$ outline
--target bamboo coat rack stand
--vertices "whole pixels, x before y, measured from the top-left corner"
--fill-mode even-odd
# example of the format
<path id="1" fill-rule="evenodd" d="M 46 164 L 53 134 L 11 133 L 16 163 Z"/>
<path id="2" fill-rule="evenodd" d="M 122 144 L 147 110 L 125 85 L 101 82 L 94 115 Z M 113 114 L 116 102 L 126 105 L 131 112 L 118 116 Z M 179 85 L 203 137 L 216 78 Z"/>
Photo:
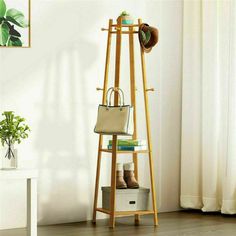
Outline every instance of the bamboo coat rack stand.
<path id="1" fill-rule="evenodd" d="M 96 213 L 101 212 L 110 215 L 110 227 L 115 228 L 115 217 L 133 215 L 135 216 L 135 225 L 139 224 L 140 215 L 145 215 L 152 214 L 154 219 L 154 226 L 158 225 L 156 201 L 155 183 L 153 169 L 153 162 L 149 115 L 148 98 L 147 93 L 155 90 L 152 88 L 147 88 L 146 69 L 144 52 L 140 46 L 141 56 L 143 86 L 143 90 L 145 106 L 146 125 L 147 133 L 148 150 L 138 151 L 121 151 L 117 150 L 117 135 L 112 135 L 112 150 L 104 149 L 103 146 L 103 136 L 99 135 L 98 153 L 97 166 L 95 190 L 93 216 L 93 222 L 96 223 Z M 150 177 L 151 183 L 152 205 L 152 210 L 140 211 L 116 211 L 115 207 L 116 197 L 116 170 L 117 154 L 132 154 L 135 168 L 135 176 L 138 180 L 138 153 L 147 153 L 149 157 Z M 122 24 L 121 19 L 117 19 L 117 24 L 113 24 L 113 20 L 110 18 L 108 29 L 101 29 L 104 31 L 108 31 L 107 44 L 106 59 L 104 81 L 103 88 L 97 88 L 97 90 L 103 91 L 102 103 L 105 104 L 106 94 L 108 83 L 108 76 L 110 60 L 110 53 L 112 34 L 116 34 L 116 48 L 115 71 L 115 78 L 114 87 L 119 87 L 120 77 L 120 64 L 121 48 L 122 34 L 128 34 L 129 38 L 130 75 L 131 104 L 134 106 L 134 130 L 133 139 L 137 139 L 136 118 L 136 93 L 135 74 L 134 41 L 134 35 L 138 33 L 138 27 L 142 24 L 142 20 L 138 18 L 138 24 L 126 25 Z M 97 207 L 100 173 L 102 152 L 111 153 L 112 158 L 111 175 L 111 187 L 110 210 Z M 114 104 L 118 105 L 118 93 L 114 93 Z"/>

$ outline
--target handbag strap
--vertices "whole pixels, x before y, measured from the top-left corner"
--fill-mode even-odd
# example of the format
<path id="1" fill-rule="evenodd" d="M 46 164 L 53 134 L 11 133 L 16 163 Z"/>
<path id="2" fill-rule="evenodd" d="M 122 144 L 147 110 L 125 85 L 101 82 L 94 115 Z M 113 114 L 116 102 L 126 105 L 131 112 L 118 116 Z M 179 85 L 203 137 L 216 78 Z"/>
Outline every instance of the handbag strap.
<path id="1" fill-rule="evenodd" d="M 123 90 L 117 87 L 113 88 L 113 89 L 110 94 L 109 101 L 109 106 L 111 106 L 111 101 L 113 92 L 118 92 L 119 98 L 120 98 L 119 101 L 120 101 L 119 106 L 123 106 L 122 105 L 124 106 L 125 102 L 124 104 L 124 94 Z M 122 97 L 122 101 L 121 99 Z"/>
<path id="2" fill-rule="evenodd" d="M 119 98 L 120 103 L 119 104 L 120 108 L 123 104 L 123 106 L 125 105 L 124 100 L 124 94 L 123 90 L 117 87 L 110 87 L 107 92 L 106 95 L 106 105 L 109 106 L 107 105 L 111 106 L 111 101 L 113 92 L 118 92 Z M 108 102 L 108 95 L 110 91 L 109 100 Z"/>
<path id="3" fill-rule="evenodd" d="M 110 91 L 114 90 L 114 87 L 111 87 L 107 90 L 106 95 L 106 103 L 107 107 L 109 102 L 108 101 L 108 96 Z"/>

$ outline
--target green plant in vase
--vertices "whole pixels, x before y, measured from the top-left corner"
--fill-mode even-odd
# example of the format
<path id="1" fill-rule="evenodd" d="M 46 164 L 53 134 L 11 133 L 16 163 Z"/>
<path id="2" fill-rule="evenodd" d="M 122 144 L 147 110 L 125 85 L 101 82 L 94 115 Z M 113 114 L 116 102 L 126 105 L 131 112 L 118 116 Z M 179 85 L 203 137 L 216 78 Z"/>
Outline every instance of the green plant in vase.
<path id="1" fill-rule="evenodd" d="M 2 145 L 3 146 L 7 146 L 7 150 L 4 158 L 8 158 L 10 160 L 11 158 L 15 158 L 13 150 L 13 145 L 16 143 L 20 144 L 22 140 L 28 138 L 28 134 L 30 130 L 29 126 L 25 123 L 25 119 L 19 116 L 16 116 L 13 111 L 6 111 L 1 114 L 4 116 L 4 119 L 0 121 L 0 138 Z"/>
<path id="2" fill-rule="evenodd" d="M 20 11 L 14 8 L 8 9 L 4 0 L 0 0 L 0 46 L 16 46 L 20 47 L 22 46 L 21 35 L 15 28 L 15 26 L 22 28 L 26 28 L 30 26 L 29 25 L 23 13 Z"/>

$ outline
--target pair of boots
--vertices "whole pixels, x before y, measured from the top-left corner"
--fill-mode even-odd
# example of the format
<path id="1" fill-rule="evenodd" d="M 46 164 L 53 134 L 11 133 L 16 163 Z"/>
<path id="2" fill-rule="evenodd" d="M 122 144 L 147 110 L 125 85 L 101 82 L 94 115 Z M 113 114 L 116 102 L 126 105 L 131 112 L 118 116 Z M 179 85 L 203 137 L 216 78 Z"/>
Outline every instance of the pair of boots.
<path id="1" fill-rule="evenodd" d="M 116 187 L 117 189 L 121 189 L 132 188 L 132 189 L 139 188 L 139 185 L 135 177 L 134 172 L 134 163 L 130 162 L 132 163 L 127 163 L 123 165 L 122 163 L 117 163 L 116 178 Z"/>

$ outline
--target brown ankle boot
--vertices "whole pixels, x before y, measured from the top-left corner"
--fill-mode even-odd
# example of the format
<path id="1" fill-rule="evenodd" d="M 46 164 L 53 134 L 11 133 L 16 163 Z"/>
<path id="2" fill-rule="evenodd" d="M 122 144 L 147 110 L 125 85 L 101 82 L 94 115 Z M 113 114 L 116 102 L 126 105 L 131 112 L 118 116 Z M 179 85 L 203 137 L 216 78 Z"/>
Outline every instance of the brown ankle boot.
<path id="1" fill-rule="evenodd" d="M 134 172 L 134 163 L 128 163 L 124 164 L 124 178 L 128 188 L 134 188 L 132 189 L 139 188 L 139 185 L 135 177 Z"/>
<path id="2" fill-rule="evenodd" d="M 117 163 L 116 178 L 116 188 L 119 189 L 126 189 L 127 187 L 127 185 L 125 181 L 124 180 L 123 164 L 121 163 Z"/>

